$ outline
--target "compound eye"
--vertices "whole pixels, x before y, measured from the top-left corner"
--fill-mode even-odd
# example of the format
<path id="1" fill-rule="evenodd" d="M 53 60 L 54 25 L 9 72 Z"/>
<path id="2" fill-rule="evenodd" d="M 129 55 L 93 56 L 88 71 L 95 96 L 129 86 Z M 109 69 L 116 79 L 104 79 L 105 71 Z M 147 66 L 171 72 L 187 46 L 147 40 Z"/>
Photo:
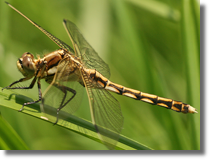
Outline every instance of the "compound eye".
<path id="1" fill-rule="evenodd" d="M 20 72 L 26 77 L 32 76 L 35 72 L 36 68 L 34 60 L 34 56 L 30 53 L 29 52 L 25 52 L 21 57 L 22 58 L 19 58 L 17 62 L 17 66 Z"/>
<path id="2" fill-rule="evenodd" d="M 31 57 L 26 57 L 28 56 L 24 57 L 22 63 L 23 67 L 27 68 L 28 69 L 34 69 L 30 67 L 33 67 L 31 66 L 33 62 L 32 61 Z"/>
<path id="3" fill-rule="evenodd" d="M 32 54 L 29 52 L 25 52 L 21 57 L 21 58 L 28 57 L 30 57 L 33 61 L 34 57 L 33 54 Z"/>

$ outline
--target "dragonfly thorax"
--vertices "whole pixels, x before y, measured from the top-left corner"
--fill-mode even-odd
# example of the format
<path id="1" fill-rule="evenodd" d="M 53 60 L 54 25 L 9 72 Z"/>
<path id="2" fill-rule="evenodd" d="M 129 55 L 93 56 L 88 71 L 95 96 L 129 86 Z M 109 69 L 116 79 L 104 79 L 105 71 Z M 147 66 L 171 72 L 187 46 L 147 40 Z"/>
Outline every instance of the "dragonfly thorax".
<path id="1" fill-rule="evenodd" d="M 35 64 L 36 59 L 35 61 L 33 54 L 29 53 L 30 52 L 26 52 L 21 56 L 22 57 L 18 59 L 17 63 L 17 67 L 18 69 L 24 76 L 25 77 L 29 78 L 34 76 L 34 75 L 36 71 L 36 64 L 35 66 L 36 62 Z"/>

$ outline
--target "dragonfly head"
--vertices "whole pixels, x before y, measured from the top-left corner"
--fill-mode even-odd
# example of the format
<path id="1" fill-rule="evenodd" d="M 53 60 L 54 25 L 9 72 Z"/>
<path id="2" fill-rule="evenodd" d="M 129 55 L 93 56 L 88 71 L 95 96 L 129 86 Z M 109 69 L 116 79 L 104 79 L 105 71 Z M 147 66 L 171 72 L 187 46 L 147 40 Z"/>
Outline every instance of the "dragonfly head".
<path id="1" fill-rule="evenodd" d="M 19 70 L 24 76 L 29 78 L 34 76 L 34 75 L 36 71 L 36 67 L 33 54 L 29 53 L 30 52 L 26 52 L 20 57 L 22 58 L 19 58 L 17 62 L 17 66 Z"/>

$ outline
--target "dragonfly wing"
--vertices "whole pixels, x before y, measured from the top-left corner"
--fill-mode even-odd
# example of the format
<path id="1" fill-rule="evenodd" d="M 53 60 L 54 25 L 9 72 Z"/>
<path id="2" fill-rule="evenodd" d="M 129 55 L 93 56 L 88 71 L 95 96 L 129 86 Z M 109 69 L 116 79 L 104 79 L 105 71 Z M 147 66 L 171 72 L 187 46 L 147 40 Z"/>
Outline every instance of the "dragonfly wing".
<path id="1" fill-rule="evenodd" d="M 29 19 L 29 23 L 30 22 L 36 27 L 40 30 L 46 35 L 54 42 L 60 47 L 67 50 L 68 51 L 69 51 L 74 54 L 74 50 L 68 45 L 64 42 L 53 35 L 46 30 L 44 29 L 40 26 L 28 18 L 24 16 L 28 21 Z"/>
<path id="2" fill-rule="evenodd" d="M 89 100 L 91 115 L 92 120 L 95 127 L 99 134 L 99 136 L 105 145 L 110 149 L 114 149 L 119 138 L 119 135 L 122 129 L 123 123 L 123 117 L 121 111 L 119 102 L 107 91 L 102 88 L 92 81 L 90 77 L 81 69 L 81 74 L 87 93 Z M 85 39 L 75 24 L 68 20 L 64 20 L 64 25 L 73 45 L 76 56 L 80 58 L 84 66 L 91 69 L 95 69 L 108 78 L 110 75 L 109 67 L 99 56 L 96 52 Z"/>
<path id="3" fill-rule="evenodd" d="M 74 53 L 74 50 L 68 45 L 59 39 L 57 38 L 47 31 L 40 26 L 30 19 L 25 15 L 21 12 L 19 11 L 7 2 L 6 2 L 9 6 L 10 7 L 13 9 L 22 16 L 29 21 L 29 22 L 40 30 L 46 35 L 60 47 L 69 51 L 73 53 Z"/>
<path id="4" fill-rule="evenodd" d="M 64 20 L 64 26 L 70 38 L 73 45 L 76 56 L 77 56 L 81 59 L 83 63 L 86 67 L 91 69 L 95 69 L 101 73 L 103 75 L 108 78 L 110 77 L 110 71 L 108 65 L 100 58 L 98 54 L 90 45 L 83 36 L 75 24 L 68 20 Z M 80 52 L 77 51 L 79 48 Z"/>
<path id="5" fill-rule="evenodd" d="M 45 34 L 54 42 L 60 47 L 64 49 L 65 49 L 73 54 L 74 54 L 74 50 L 68 45 L 64 42 L 57 38 L 47 31 L 41 27 L 39 26 L 35 26 L 37 27 Z"/>
<path id="6" fill-rule="evenodd" d="M 43 94 L 43 99 L 42 103 L 41 108 L 44 113 L 44 117 L 45 117 L 50 121 L 54 123 L 57 121 L 57 118 L 61 119 L 65 119 L 60 113 L 61 112 L 65 112 L 68 114 L 73 114 L 79 107 L 81 103 L 82 95 L 83 97 L 84 88 L 79 82 L 75 81 L 69 81 L 70 69 L 70 61 L 67 59 L 63 59 L 58 65 L 56 74 L 54 76 L 53 81 L 49 78 L 48 82 L 52 81 L 48 87 Z M 60 108 L 61 106 L 61 111 L 59 111 L 59 116 L 57 117 L 57 109 Z"/>
<path id="7" fill-rule="evenodd" d="M 90 78 L 86 78 L 88 77 L 84 72 L 83 74 L 83 78 L 86 88 L 89 100 L 90 109 L 91 113 L 91 117 L 94 125 L 95 125 L 96 130 L 99 134 L 99 136 L 104 144 L 110 149 L 114 149 L 119 138 L 123 125 L 124 119 L 121 110 L 119 102 L 106 90 L 102 88 L 98 85 L 93 83 Z"/>

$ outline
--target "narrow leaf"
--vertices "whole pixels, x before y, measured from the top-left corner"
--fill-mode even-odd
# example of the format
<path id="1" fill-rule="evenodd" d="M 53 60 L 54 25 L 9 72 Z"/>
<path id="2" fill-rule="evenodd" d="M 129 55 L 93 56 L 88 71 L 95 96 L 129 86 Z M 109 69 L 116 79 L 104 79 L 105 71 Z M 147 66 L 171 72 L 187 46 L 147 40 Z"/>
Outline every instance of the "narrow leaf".
<path id="1" fill-rule="evenodd" d="M 60 121 L 58 121 L 57 125 L 58 125 L 72 131 L 98 142 L 102 143 L 98 136 L 98 135 L 92 123 L 81 118 L 71 115 L 69 115 L 64 112 L 60 112 L 59 116 L 68 116 L 68 119 Z M 14 110 L 18 110 L 21 108 L 23 103 L 27 101 L 31 101 L 31 99 L 22 95 L 17 94 L 8 90 L 4 90 L 3 92 L 0 92 L 0 105 Z M 142 150 L 150 150 L 150 148 L 135 141 L 126 137 L 121 135 L 115 149 L 120 150 L 135 150 L 133 149 Z M 23 111 L 19 113 L 24 113 L 37 118 L 41 119 L 50 123 L 43 115 L 40 111 L 39 104 L 33 104 L 35 105 L 25 106 Z"/>

